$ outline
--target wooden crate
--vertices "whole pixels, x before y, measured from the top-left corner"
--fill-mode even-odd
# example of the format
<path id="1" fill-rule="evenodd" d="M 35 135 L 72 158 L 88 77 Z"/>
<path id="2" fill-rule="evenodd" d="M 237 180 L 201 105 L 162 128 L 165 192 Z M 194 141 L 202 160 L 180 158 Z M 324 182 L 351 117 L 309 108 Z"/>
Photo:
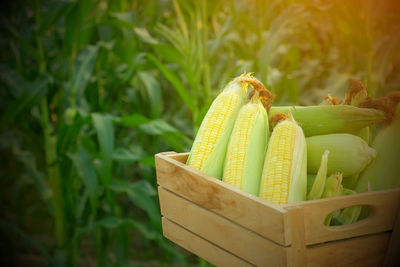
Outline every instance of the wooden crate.
<path id="1" fill-rule="evenodd" d="M 217 179 L 213 178 L 185 165 L 188 153 L 163 152 L 155 155 L 158 187 L 164 236 L 195 254 L 218 266 L 381 266 L 387 251 L 397 213 L 400 208 L 400 188 L 326 199 L 307 201 L 294 204 L 275 205 L 237 189 Z M 327 215 L 333 211 L 355 205 L 368 205 L 372 211 L 369 217 L 350 225 L 327 227 L 323 222 Z"/>

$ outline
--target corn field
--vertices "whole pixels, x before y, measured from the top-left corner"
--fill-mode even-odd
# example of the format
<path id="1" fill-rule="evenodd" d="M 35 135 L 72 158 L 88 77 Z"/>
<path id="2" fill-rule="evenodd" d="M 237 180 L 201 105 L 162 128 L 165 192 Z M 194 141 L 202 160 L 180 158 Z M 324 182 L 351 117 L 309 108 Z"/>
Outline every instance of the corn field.
<path id="1" fill-rule="evenodd" d="M 111 266 L 210 265 L 206 261 L 186 251 L 163 237 L 155 171 L 154 154 L 163 151 L 189 152 L 198 128 L 213 99 L 231 79 L 245 72 L 252 72 L 275 96 L 275 105 L 307 105 L 319 103 L 325 95 L 330 94 L 343 99 L 351 78 L 363 81 L 370 95 L 378 97 L 400 89 L 400 4 L 396 1 L 353 0 L 349 1 L 289 0 L 218 0 L 191 1 L 181 0 L 78 0 L 30 1 L 16 0 L 1 2 L 0 45 L 0 239 L 1 262 L 3 266 Z"/>

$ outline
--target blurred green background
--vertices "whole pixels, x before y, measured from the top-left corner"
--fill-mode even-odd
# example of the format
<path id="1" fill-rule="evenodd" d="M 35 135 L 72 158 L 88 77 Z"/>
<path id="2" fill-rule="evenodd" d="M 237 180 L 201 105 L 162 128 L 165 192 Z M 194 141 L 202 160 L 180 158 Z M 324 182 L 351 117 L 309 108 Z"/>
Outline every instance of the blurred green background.
<path id="1" fill-rule="evenodd" d="M 26 1 L 14 0 L 1 3 L 0 44 L 0 204 L 0 239 L 1 262 L 9 266 L 25 265 L 36 266 L 119 266 L 208 265 L 204 261 L 169 242 L 162 235 L 153 155 L 162 151 L 188 151 L 203 117 L 213 99 L 228 81 L 244 72 L 252 72 L 276 95 L 275 104 L 317 104 L 328 93 L 342 100 L 350 79 L 362 79 L 372 96 L 381 96 L 400 88 L 400 6 L 397 1 L 321 1 L 313 0 L 291 1 L 239 1 L 231 0 L 195 1 L 173 0 Z"/>

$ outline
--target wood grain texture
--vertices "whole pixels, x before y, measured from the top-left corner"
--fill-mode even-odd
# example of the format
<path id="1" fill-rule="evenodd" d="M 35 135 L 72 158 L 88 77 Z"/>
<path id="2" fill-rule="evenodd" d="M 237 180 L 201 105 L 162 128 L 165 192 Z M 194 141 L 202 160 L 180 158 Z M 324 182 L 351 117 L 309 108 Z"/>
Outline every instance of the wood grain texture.
<path id="1" fill-rule="evenodd" d="M 328 241 L 337 240 L 370 234 L 379 233 L 392 230 L 396 215 L 400 207 L 400 188 L 382 191 L 378 191 L 367 193 L 324 199 L 304 202 L 297 204 L 304 209 L 305 225 L 305 231 L 306 245 L 315 244 Z M 372 207 L 372 211 L 369 217 L 365 219 L 352 224 L 340 226 L 326 227 L 323 223 L 326 216 L 333 211 L 339 209 L 356 205 L 367 205 Z"/>
<path id="2" fill-rule="evenodd" d="M 396 220 L 394 224 L 392 233 L 387 251 L 387 252 L 385 256 L 384 265 L 386 267 L 395 267 L 400 266 L 400 210 L 399 208 L 397 215 Z"/>
<path id="3" fill-rule="evenodd" d="M 191 202 L 161 187 L 158 188 L 162 215 L 165 217 L 216 245 L 225 249 L 235 255 L 239 255 L 245 260 L 258 266 L 286 266 L 286 251 L 285 247 L 280 246 L 249 230 Z M 302 257 L 304 258 L 304 251 Z"/>
<path id="4" fill-rule="evenodd" d="M 224 261 L 214 262 L 225 257 L 232 261 L 230 266 L 243 263 L 261 265 L 265 262 L 273 267 L 282 263 L 288 266 L 382 266 L 392 229 L 394 234 L 399 232 L 394 226 L 397 213 L 400 208 L 400 188 L 303 202 L 278 206 L 241 191 L 217 179 L 213 178 L 185 165 L 188 153 L 167 152 L 155 155 L 156 162 L 157 180 L 160 187 L 160 201 L 162 214 L 172 218 L 182 224 L 164 223 L 167 219 L 163 219 L 164 234 L 174 242 L 218 265 L 226 265 Z M 371 213 L 368 218 L 349 225 L 325 227 L 324 218 L 332 211 L 355 205 L 365 205 L 371 207 Z M 394 247 L 388 251 L 387 259 L 397 264 L 399 251 L 398 236 L 393 237 Z M 190 247 L 194 239 L 196 246 Z M 277 254 L 276 258 L 268 258 Z M 259 251 L 260 246 L 265 249 Z"/>
<path id="5" fill-rule="evenodd" d="M 364 236 L 317 245 L 307 248 L 306 252 L 307 254 L 307 266 L 312 267 L 336 267 L 347 266 L 351 267 L 355 266 L 360 267 L 373 267 L 382 266 L 383 261 L 390 237 L 390 233 L 380 233 L 382 234 Z"/>
<path id="6" fill-rule="evenodd" d="M 163 233 L 165 237 L 184 248 L 193 253 L 203 258 L 209 262 L 217 266 L 255 266 L 235 256 L 223 249 L 209 242 L 197 235 L 185 229 L 173 222 L 163 217 L 162 222 Z"/>
<path id="7" fill-rule="evenodd" d="M 296 267 L 306 266 L 306 251 L 304 227 L 304 217 L 303 210 L 301 207 L 293 205 L 294 206 L 287 207 L 289 216 L 287 222 L 285 229 L 285 234 L 289 235 L 292 242 L 290 247 L 287 248 L 287 266 Z"/>
<path id="8" fill-rule="evenodd" d="M 186 157 L 179 154 L 173 156 L 160 153 L 155 156 L 156 163 L 157 179 L 159 185 L 193 202 L 202 207 L 210 210 L 230 220 L 234 221 L 240 225 L 253 231 L 273 241 L 286 246 L 290 245 L 290 240 L 285 239 L 284 230 L 284 221 L 287 214 L 287 210 L 278 206 L 251 195 L 235 188 L 219 180 L 204 174 L 184 164 Z M 174 160 L 180 158 L 181 162 Z"/>

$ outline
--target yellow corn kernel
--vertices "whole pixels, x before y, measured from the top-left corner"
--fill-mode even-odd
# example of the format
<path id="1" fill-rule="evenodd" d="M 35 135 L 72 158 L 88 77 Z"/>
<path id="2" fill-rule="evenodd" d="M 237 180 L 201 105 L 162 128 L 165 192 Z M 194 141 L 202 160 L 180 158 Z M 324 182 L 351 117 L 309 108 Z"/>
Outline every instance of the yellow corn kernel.
<path id="1" fill-rule="evenodd" d="M 292 117 L 278 123 L 275 127 L 270 138 L 266 155 L 261 181 L 259 196 L 264 199 L 276 204 L 283 204 L 306 200 L 306 193 L 307 173 L 306 166 L 307 154 L 305 138 L 301 128 L 297 124 Z"/>
<path id="2" fill-rule="evenodd" d="M 258 195 L 260 177 L 262 171 L 266 145 L 269 134 L 268 119 L 266 112 L 257 95 L 254 100 L 242 107 L 240 111 L 230 138 L 226 157 L 223 177 L 223 181 L 237 188 L 254 195 Z"/>
<path id="3" fill-rule="evenodd" d="M 240 109 L 247 101 L 247 90 L 249 85 L 254 88 L 258 86 L 264 88 L 261 83 L 250 75 L 246 74 L 232 80 L 217 97 L 213 102 L 203 120 L 195 139 L 187 161 L 188 165 L 204 173 L 219 179 L 221 178 L 224 164 L 227 147 L 229 139 L 231 133 L 236 119 Z"/>
<path id="4" fill-rule="evenodd" d="M 234 107 L 238 104 L 239 100 L 239 95 L 233 91 L 220 94 L 211 106 L 205 118 L 202 123 L 201 128 L 196 138 L 196 142 L 194 142 L 192 150 L 195 156 L 193 156 L 191 160 L 189 165 L 194 168 L 200 170 L 204 161 L 207 157 L 213 150 L 215 146 L 217 139 L 221 134 L 227 130 L 227 126 L 231 119 L 232 119 Z"/>

